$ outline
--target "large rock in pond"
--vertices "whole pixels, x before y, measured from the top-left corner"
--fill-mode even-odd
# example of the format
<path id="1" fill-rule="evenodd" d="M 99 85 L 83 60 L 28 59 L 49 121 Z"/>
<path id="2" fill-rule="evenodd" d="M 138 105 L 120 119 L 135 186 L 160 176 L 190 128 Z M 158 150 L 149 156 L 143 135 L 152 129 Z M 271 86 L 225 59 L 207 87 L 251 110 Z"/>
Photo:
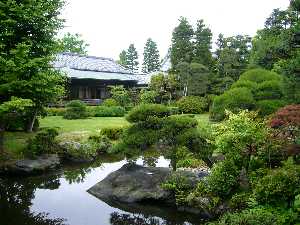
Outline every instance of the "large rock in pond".
<path id="1" fill-rule="evenodd" d="M 166 181 L 168 177 L 172 174 L 172 170 L 170 168 L 152 167 L 145 167 L 134 164 L 128 164 L 123 165 L 123 167 L 116 171 L 110 174 L 103 180 L 98 183 L 89 189 L 88 192 L 93 195 L 107 203 L 115 202 L 130 203 L 140 203 L 151 202 L 156 201 L 157 202 L 175 205 L 175 200 L 173 195 L 170 191 L 162 189 L 161 184 Z M 186 176 L 189 181 L 194 185 L 202 178 L 199 174 L 195 172 L 185 171 L 181 171 L 182 175 Z"/>
<path id="2" fill-rule="evenodd" d="M 6 164 L 2 169 L 2 173 L 8 174 L 25 175 L 29 175 L 41 173 L 55 168 L 59 166 L 60 164 L 60 160 L 57 154 L 49 154 L 47 155 L 42 155 L 35 159 L 27 159 L 19 160 Z"/>

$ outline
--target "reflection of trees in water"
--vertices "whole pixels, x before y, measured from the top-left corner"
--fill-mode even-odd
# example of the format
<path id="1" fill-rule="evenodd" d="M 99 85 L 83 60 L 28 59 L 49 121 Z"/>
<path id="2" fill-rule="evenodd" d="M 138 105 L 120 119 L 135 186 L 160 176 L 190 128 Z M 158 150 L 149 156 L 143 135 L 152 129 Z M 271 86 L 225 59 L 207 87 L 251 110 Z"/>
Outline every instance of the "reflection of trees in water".
<path id="1" fill-rule="evenodd" d="M 1 225 L 60 225 L 64 224 L 64 219 L 49 219 L 47 213 L 38 213 L 38 214 L 30 212 L 30 208 L 32 205 L 32 201 L 36 188 L 41 188 L 54 189 L 58 188 L 60 184 L 58 177 L 56 175 L 49 177 L 44 177 L 28 178 L 24 180 L 0 179 L 0 211 Z"/>
<path id="2" fill-rule="evenodd" d="M 72 170 L 68 170 L 64 171 L 64 177 L 69 183 L 70 184 L 76 183 L 80 183 L 84 182 L 85 179 L 87 174 L 88 174 L 93 170 L 90 168 L 80 168 L 78 169 Z"/>

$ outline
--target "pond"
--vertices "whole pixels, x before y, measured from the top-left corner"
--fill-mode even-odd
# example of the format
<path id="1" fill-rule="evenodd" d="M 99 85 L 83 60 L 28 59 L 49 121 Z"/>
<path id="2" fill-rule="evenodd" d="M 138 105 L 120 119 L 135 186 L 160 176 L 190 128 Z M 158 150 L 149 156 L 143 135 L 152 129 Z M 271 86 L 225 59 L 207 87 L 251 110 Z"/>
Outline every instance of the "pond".
<path id="1" fill-rule="evenodd" d="M 5 225 L 104 225 L 156 225 L 161 224 L 170 225 L 185 224 L 183 225 L 197 224 L 201 224 L 201 219 L 194 215 L 180 212 L 175 209 L 166 206 L 140 205 L 131 206 L 121 205 L 117 208 L 110 206 L 85 191 L 104 178 L 110 173 L 119 169 L 128 161 L 121 158 L 105 158 L 99 162 L 87 165 L 68 165 L 58 171 L 46 175 L 23 178 L 4 178 L 0 179 L 0 224 Z M 142 157 L 137 158 L 135 163 L 146 166 L 169 167 L 170 161 L 161 156 L 154 159 Z"/>

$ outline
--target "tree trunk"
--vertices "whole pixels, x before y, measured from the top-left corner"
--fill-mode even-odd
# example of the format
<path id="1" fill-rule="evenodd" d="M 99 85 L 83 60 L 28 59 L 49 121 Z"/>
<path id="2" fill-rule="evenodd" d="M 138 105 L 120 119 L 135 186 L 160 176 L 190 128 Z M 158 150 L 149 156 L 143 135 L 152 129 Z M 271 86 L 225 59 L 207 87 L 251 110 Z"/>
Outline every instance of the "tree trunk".
<path id="1" fill-rule="evenodd" d="M 28 123 L 27 132 L 32 132 L 33 131 L 33 127 L 36 119 L 37 113 L 37 109 L 34 109 L 33 115 L 32 116 Z"/>

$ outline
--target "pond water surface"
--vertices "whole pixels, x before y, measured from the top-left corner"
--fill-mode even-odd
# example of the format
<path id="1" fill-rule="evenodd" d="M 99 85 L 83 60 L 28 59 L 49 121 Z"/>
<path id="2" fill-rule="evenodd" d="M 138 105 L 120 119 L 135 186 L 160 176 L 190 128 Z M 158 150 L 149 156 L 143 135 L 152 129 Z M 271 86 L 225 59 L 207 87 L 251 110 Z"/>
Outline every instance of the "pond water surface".
<path id="1" fill-rule="evenodd" d="M 163 206 L 154 206 L 149 203 L 148 205 L 126 205 L 110 206 L 86 192 L 91 187 L 103 179 L 110 173 L 117 170 L 124 165 L 128 161 L 120 159 L 108 159 L 89 165 L 66 166 L 57 172 L 41 176 L 22 178 L 0 178 L 0 225 L 101 225 L 173 225 L 182 224 L 186 225 L 195 224 L 201 224 L 201 220 L 194 215 L 180 212 L 169 207 Z M 170 161 L 162 157 L 151 160 L 141 157 L 136 160 L 137 164 L 146 166 L 169 167 Z"/>

